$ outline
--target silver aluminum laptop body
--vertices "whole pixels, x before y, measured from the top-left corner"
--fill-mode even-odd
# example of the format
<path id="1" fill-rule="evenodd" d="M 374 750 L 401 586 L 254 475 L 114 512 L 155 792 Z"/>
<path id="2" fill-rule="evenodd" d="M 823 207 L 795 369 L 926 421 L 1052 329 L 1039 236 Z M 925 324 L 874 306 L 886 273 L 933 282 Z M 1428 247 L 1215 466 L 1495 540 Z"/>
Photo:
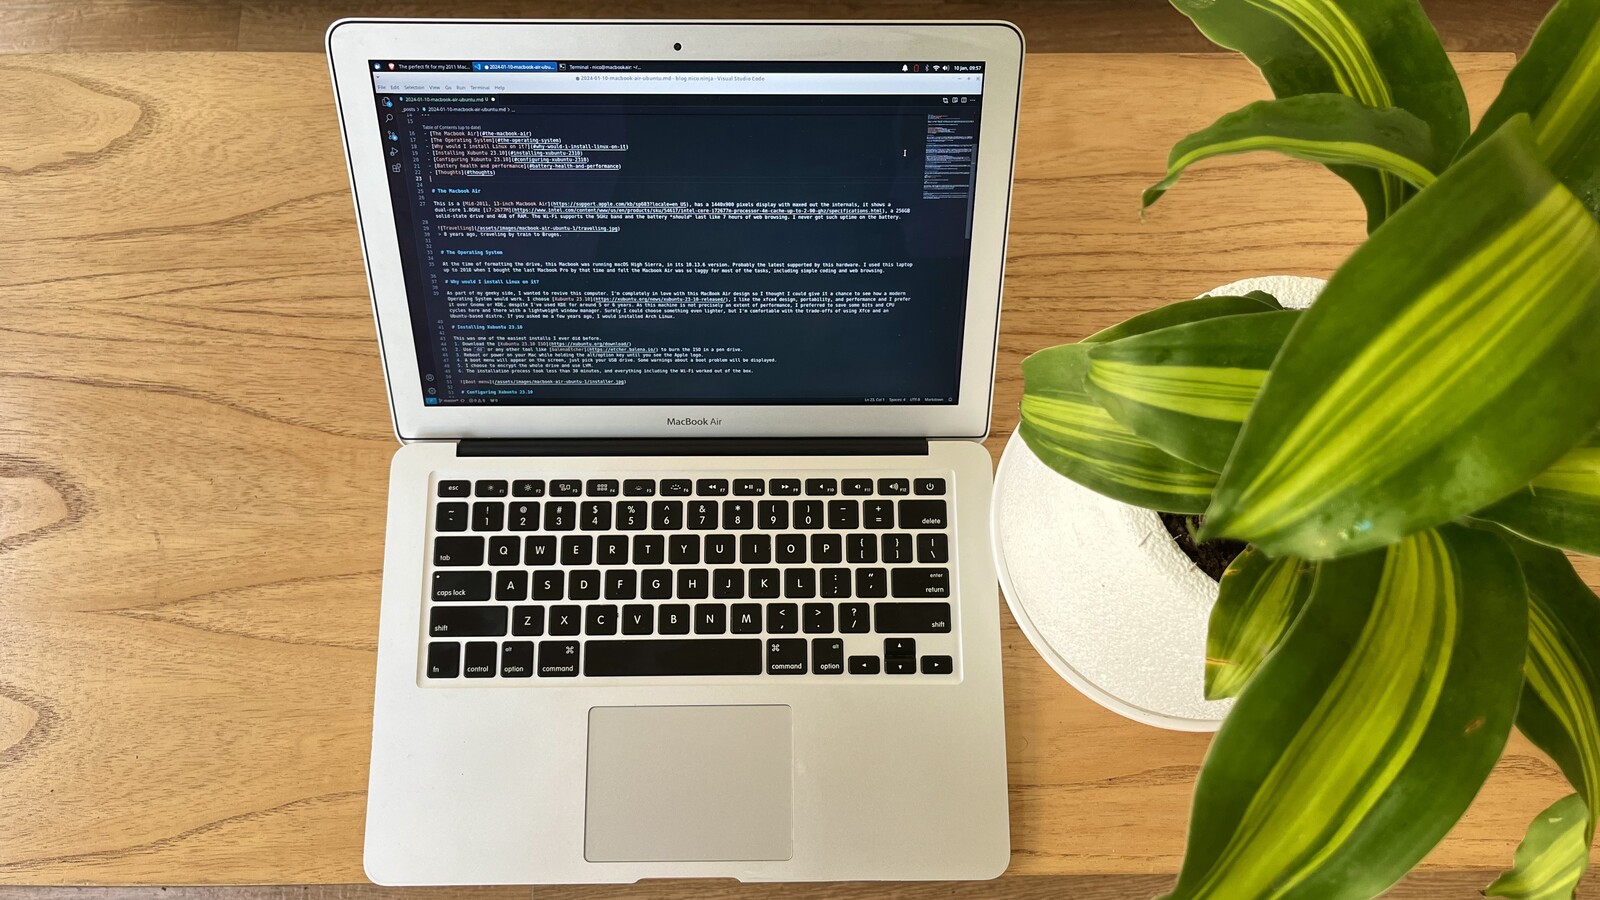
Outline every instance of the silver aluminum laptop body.
<path id="1" fill-rule="evenodd" d="M 1004 23 L 338 21 L 327 43 L 397 435 L 391 471 L 364 865 L 384 885 L 633 882 L 644 878 L 733 877 L 744 881 L 990 879 L 1010 861 L 997 592 L 988 553 L 988 430 L 1023 41 Z M 688 511 L 722 509 L 722 528 L 791 487 L 848 544 L 883 510 L 893 528 L 948 538 L 948 558 L 921 590 L 948 603 L 949 615 L 915 627 L 919 655 L 898 661 L 899 630 L 877 631 L 908 600 L 897 569 L 889 586 L 851 562 L 828 567 L 811 535 L 823 597 L 847 598 L 873 612 L 872 631 L 851 630 L 844 599 L 792 605 L 827 622 L 739 631 L 737 605 L 712 635 L 668 636 L 666 601 L 656 603 L 661 631 L 559 632 L 559 608 L 592 618 L 609 597 L 580 599 L 566 539 L 577 534 L 625 544 L 625 491 L 649 489 L 640 510 L 681 488 Z M 773 190 L 788 206 L 718 205 L 717 190 L 761 192 L 762 128 L 801 128 L 795 142 L 922 154 L 915 182 L 809 152 Z M 515 531 L 518 512 L 543 506 L 561 561 L 492 569 L 495 595 L 474 604 L 439 586 L 464 583 L 443 539 L 488 532 L 490 557 L 539 536 Z M 618 648 L 703 640 L 761 655 L 760 672 L 685 674 L 640 667 L 681 665 L 661 656 L 616 662 Z M 815 247 L 774 246 L 767 260 L 687 253 L 671 242 L 712 221 L 708 234 L 736 243 L 768 221 L 822 236 Z M 767 319 L 715 319 L 686 303 L 810 304 L 822 325 L 764 333 Z M 727 147 L 714 171 L 677 158 L 664 135 L 685 121 L 750 137 Z M 740 276 L 775 285 L 783 265 L 850 289 L 769 291 L 752 302 Z M 565 570 L 575 603 L 495 599 Z M 956 258 L 926 244 L 961 233 L 966 281 L 915 278 Z M 512 611 L 511 632 L 477 641 L 449 636 Z M 954 285 L 960 314 L 923 312 L 914 304 Z M 888 338 L 867 313 L 931 317 Z M 619 276 L 617 245 L 631 234 L 655 236 Z M 581 282 L 606 292 L 601 306 L 545 286 Z M 858 190 L 910 198 L 903 207 L 837 198 Z M 743 562 L 707 570 L 715 588 L 735 567 L 755 591 L 757 571 Z M 605 521 L 560 524 L 565 503 L 581 518 L 604 505 Z M 674 329 L 739 325 L 717 341 Z M 703 348 L 651 344 L 650 334 L 707 341 Z M 661 564 L 684 598 L 687 566 Z M 646 116 L 707 115 L 703 120 L 650 120 Z"/>

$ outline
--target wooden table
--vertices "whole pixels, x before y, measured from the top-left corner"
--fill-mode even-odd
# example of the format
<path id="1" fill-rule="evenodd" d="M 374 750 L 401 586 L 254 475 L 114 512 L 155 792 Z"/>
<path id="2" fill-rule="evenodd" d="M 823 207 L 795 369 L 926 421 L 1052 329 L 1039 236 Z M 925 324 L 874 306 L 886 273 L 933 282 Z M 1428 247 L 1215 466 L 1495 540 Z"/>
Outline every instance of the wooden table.
<path id="1" fill-rule="evenodd" d="M 312 54 L 144 53 L 0 57 L 0 882 L 22 884 L 359 882 L 387 461 L 394 448 L 325 60 Z M 1026 74 L 992 451 L 998 453 L 1015 422 L 1020 360 L 1034 349 L 1085 335 L 1139 310 L 1254 273 L 1327 274 L 1362 236 L 1360 205 L 1344 185 L 1315 166 L 1264 157 L 1200 166 L 1141 224 L 1137 196 L 1159 173 L 1171 142 L 1265 91 L 1248 64 L 1224 55 L 1031 56 Z M 1180 862 L 1190 789 L 1207 738 L 1142 727 L 1102 710 L 1059 680 L 1006 618 L 1005 649 L 1014 874 L 1172 874 Z M 1567 790 L 1548 761 L 1518 737 L 1471 812 L 1427 865 L 1479 869 L 1503 865 L 1533 814 Z M 1507 55 L 1458 56 L 1470 96 L 1480 111 L 1512 61 Z"/>

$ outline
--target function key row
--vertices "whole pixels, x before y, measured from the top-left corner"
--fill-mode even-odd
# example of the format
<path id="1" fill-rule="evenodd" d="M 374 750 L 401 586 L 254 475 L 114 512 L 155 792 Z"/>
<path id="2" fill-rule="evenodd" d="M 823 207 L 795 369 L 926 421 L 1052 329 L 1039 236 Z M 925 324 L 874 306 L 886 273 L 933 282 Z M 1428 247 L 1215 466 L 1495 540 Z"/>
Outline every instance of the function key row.
<path id="1" fill-rule="evenodd" d="M 894 478 L 850 478 L 841 480 L 832 478 L 719 479 L 603 479 L 528 479 L 516 480 L 482 479 L 474 482 L 460 479 L 439 481 L 437 494 L 442 498 L 488 497 L 495 498 L 577 497 L 722 496 L 801 496 L 870 496 L 874 494 L 893 496 L 937 496 L 946 493 L 946 479 L 926 477 L 916 479 Z"/>
<path id="2" fill-rule="evenodd" d="M 437 641 L 428 645 L 427 672 L 428 678 L 493 678 L 497 671 L 502 678 L 573 677 L 579 673 L 581 658 L 583 675 L 595 677 L 758 675 L 837 674 L 874 675 L 880 672 L 878 656 L 850 656 L 847 670 L 842 640 L 821 638 L 810 640 L 809 666 L 806 639 L 757 640 L 753 639 L 628 641 L 590 641 L 584 646 L 575 641 L 515 641 L 473 641 L 463 644 L 453 641 Z M 917 660 L 914 646 L 909 656 L 884 654 L 882 671 L 888 674 L 916 674 Z M 947 655 L 922 655 L 921 674 L 953 674 L 953 658 Z"/>

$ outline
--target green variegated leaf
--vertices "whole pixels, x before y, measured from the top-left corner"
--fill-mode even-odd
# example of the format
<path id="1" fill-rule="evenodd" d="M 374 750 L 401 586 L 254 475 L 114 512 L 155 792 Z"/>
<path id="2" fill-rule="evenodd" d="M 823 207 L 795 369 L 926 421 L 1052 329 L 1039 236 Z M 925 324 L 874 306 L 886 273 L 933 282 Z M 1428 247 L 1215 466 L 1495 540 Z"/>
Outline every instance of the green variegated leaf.
<path id="1" fill-rule="evenodd" d="M 1404 109 L 1372 109 L 1343 94 L 1308 94 L 1279 100 L 1259 101 L 1222 117 L 1212 125 L 1181 140 L 1170 152 L 1166 177 L 1143 193 L 1142 204 L 1147 208 L 1176 183 L 1184 169 L 1193 164 L 1220 155 L 1266 150 L 1313 162 L 1364 167 L 1392 175 L 1419 189 L 1433 182 L 1442 165 L 1431 142 L 1428 125 Z"/>
<path id="2" fill-rule="evenodd" d="M 1240 429 L 1283 342 L 1302 313 L 1295 309 L 1253 315 L 1221 317 L 1170 327 L 1098 345 L 1089 354 L 1088 392 L 1111 416 L 1143 438 L 1175 456 L 1212 471 L 1222 471 Z"/>
<path id="3" fill-rule="evenodd" d="M 1191 18 L 1210 41 L 1242 52 L 1258 66 L 1277 98 L 1330 93 L 1344 94 L 1373 109 L 1398 108 L 1410 113 L 1429 125 L 1434 160 L 1451 160 L 1468 133 L 1468 111 L 1458 78 L 1427 17 L 1416 0 L 1367 0 L 1357 3 L 1334 0 L 1172 0 L 1175 7 Z M 1413 193 L 1401 178 L 1362 166 L 1334 166 L 1333 171 L 1355 187 L 1367 208 L 1369 229 L 1375 229 Z"/>
<path id="4" fill-rule="evenodd" d="M 1518 117 L 1454 166 L 1361 246 L 1337 272 L 1284 344 L 1218 483 L 1201 537 L 1227 536 L 1256 544 L 1270 554 L 1322 559 L 1386 545 L 1409 533 L 1472 513 L 1525 485 L 1584 437 L 1600 419 L 1600 366 L 1593 363 L 1594 348 L 1600 345 L 1600 226 L 1536 158 L 1526 117 Z"/>
<path id="5" fill-rule="evenodd" d="M 1397 880 L 1441 839 L 1471 802 L 1504 747 L 1520 692 L 1527 605 L 1515 559 L 1497 535 L 1455 525 L 1412 535 L 1389 548 L 1318 565 L 1311 597 L 1285 639 L 1245 687 L 1212 743 L 1198 779 L 1183 868 L 1171 898 L 1372 898 Z"/>
<path id="6" fill-rule="evenodd" d="M 1495 102 L 1487 110 L 1468 146 L 1485 139 L 1515 114 L 1526 113 L 1532 117 L 1535 135 L 1542 155 L 1551 169 L 1596 216 L 1600 216 L 1600 0 L 1563 0 L 1557 3 L 1517 64 L 1508 75 Z"/>
<path id="7" fill-rule="evenodd" d="M 1206 700 L 1218 700 L 1236 696 L 1288 631 L 1310 595 L 1315 565 L 1290 557 L 1271 559 L 1255 548 L 1248 548 L 1229 565 L 1220 582 L 1218 599 L 1210 614 L 1204 679 Z"/>
<path id="8" fill-rule="evenodd" d="M 1097 342 L 1206 318 L 1280 310 L 1271 295 L 1255 292 L 1244 297 L 1206 297 L 1157 308 L 1088 338 L 1084 343 L 1058 346 L 1035 353 L 1023 362 L 1025 384 L 1018 432 L 1032 451 L 1055 471 L 1102 494 L 1133 505 L 1179 513 L 1196 513 L 1204 510 L 1216 475 L 1175 458 L 1134 434 L 1112 418 L 1086 394 L 1084 383 L 1090 346 Z"/>
<path id="9" fill-rule="evenodd" d="M 1521 490 L 1475 514 L 1474 518 L 1495 522 L 1536 541 L 1592 555 L 1600 555 L 1600 432 L 1596 432 L 1584 443 L 1568 452 Z"/>
<path id="10" fill-rule="evenodd" d="M 1555 761 L 1590 811 L 1600 814 L 1600 600 L 1585 584 L 1562 552 L 1509 536 L 1508 542 L 1518 558 L 1528 591 L 1529 605 L 1528 648 L 1523 695 L 1517 718 L 1518 728 Z M 1595 818 L 1591 815 L 1584 835 L 1587 840 L 1594 838 Z"/>
<path id="11" fill-rule="evenodd" d="M 1572 900 L 1588 864 L 1589 843 L 1585 838 L 1586 811 L 1582 799 L 1575 794 L 1566 796 L 1539 814 L 1529 828 L 1514 857 L 1514 867 L 1500 876 L 1484 891 L 1485 896 L 1522 900 Z"/>

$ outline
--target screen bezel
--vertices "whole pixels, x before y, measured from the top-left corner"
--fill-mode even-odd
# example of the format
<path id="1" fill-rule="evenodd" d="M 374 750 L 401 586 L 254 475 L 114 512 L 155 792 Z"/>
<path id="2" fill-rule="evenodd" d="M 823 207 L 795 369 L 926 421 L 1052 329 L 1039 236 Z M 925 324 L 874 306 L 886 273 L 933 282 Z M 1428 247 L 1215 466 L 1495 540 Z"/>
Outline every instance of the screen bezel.
<path id="1" fill-rule="evenodd" d="M 327 46 L 395 428 L 401 440 L 564 437 L 801 437 L 898 436 L 980 438 L 987 434 L 990 419 L 1023 46 L 1020 32 L 1007 23 L 628 22 L 345 19 L 334 23 L 327 32 Z M 907 59 L 983 61 L 985 68 L 972 243 L 963 331 L 959 402 L 952 404 L 753 405 L 656 404 L 568 405 L 425 405 L 381 138 L 374 123 L 377 110 L 368 60 L 381 59 L 557 59 L 874 61 Z"/>

